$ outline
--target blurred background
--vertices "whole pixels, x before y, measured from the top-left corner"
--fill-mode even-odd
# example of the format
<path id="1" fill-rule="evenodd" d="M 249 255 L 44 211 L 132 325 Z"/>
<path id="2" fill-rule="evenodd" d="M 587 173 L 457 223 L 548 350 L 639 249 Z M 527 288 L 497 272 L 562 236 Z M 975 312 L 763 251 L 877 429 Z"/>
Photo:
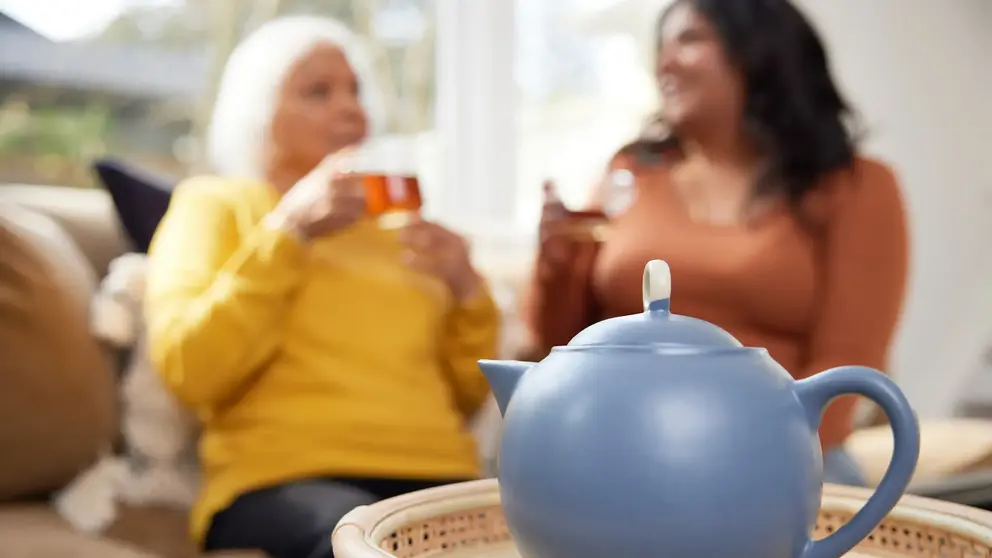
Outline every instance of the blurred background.
<path id="1" fill-rule="evenodd" d="M 259 24 L 284 14 L 310 13 L 337 17 L 361 35 L 388 100 L 387 134 L 416 146 L 416 164 L 428 214 L 470 237 L 477 265 L 489 277 L 504 315 L 504 357 L 527 342 L 515 307 L 535 254 L 543 180 L 554 179 L 566 203 L 581 204 L 617 148 L 634 138 L 657 104 L 653 71 L 653 25 L 666 0 L 0 0 L 0 233 L 31 238 L 58 276 L 28 299 L 23 262 L 7 265 L 0 249 L 0 365 L 0 432 L 0 462 L 0 556 L 12 534 L 22 533 L 22 556 L 135 556 L 96 546 L 84 553 L 52 510 L 23 502 L 61 489 L 94 461 L 93 449 L 76 440 L 117 441 L 116 386 L 94 381 L 104 370 L 79 357 L 93 340 L 84 316 L 112 260 L 130 249 L 103 177 L 94 171 L 94 162 L 109 157 L 167 190 L 183 178 L 205 170 L 203 138 L 222 68 L 235 45 Z M 811 15 L 828 43 L 835 73 L 866 124 L 865 151 L 889 162 L 900 178 L 908 205 L 913 249 L 909 295 L 889 369 L 924 421 L 924 454 L 917 492 L 992 509 L 992 64 L 992 0 L 795 0 Z M 148 529 L 139 522 L 109 529 L 109 537 L 156 549 L 155 557 L 196 557 L 185 538 L 185 517 L 141 510 L 146 524 L 170 523 L 171 529 Z M 886 428 L 872 429 L 869 408 L 849 445 L 876 480 L 887 465 L 892 441 Z M 500 419 L 492 407 L 476 428 L 484 460 L 493 466 Z M 34 353 L 77 375 L 42 377 L 37 360 L 18 361 L 13 350 L 33 344 Z M 104 413 L 101 430 L 86 437 L 72 430 L 95 413 Z M 74 296 L 71 310 L 49 308 L 59 288 Z M 52 554 L 36 553 L 41 541 L 63 547 Z M 945 421 L 967 415 L 973 422 Z"/>
<path id="2" fill-rule="evenodd" d="M 665 0 L 337 0 L 88 0 L 85 4 L 70 0 L 1 0 L 0 5 L 0 182 L 96 187 L 92 159 L 109 154 L 150 171 L 178 178 L 196 171 L 201 162 L 201 137 L 225 56 L 248 30 L 279 14 L 309 12 L 339 17 L 363 35 L 390 100 L 389 133 L 417 137 L 428 212 L 471 234 L 481 257 L 498 266 L 525 266 L 529 261 L 543 178 L 555 178 L 568 202 L 579 203 L 616 146 L 631 138 L 656 103 L 650 71 L 651 25 Z M 911 210 L 915 249 L 910 300 L 894 358 L 894 372 L 922 415 L 952 414 L 969 376 L 980 368 L 992 342 L 992 120 L 992 77 L 987 61 L 992 49 L 992 3 L 985 0 L 958 0 L 937 4 L 929 0 L 806 0 L 800 3 L 813 15 L 830 44 L 835 70 L 868 124 L 867 150 L 888 159 L 901 175 Z"/>

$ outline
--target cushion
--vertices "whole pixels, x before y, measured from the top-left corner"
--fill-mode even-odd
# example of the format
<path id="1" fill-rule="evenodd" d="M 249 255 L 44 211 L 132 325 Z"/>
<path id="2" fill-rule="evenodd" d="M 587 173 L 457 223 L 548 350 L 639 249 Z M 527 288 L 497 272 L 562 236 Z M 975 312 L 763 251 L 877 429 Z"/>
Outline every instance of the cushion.
<path id="1" fill-rule="evenodd" d="M 920 458 L 910 486 L 917 486 L 937 483 L 964 474 L 989 469 L 992 465 L 992 421 L 977 419 L 920 420 L 921 444 Z M 845 445 L 852 457 L 859 463 L 871 485 L 878 485 L 887 468 L 893 451 L 893 441 L 890 427 L 886 425 L 856 430 L 849 438 Z"/>
<path id="2" fill-rule="evenodd" d="M 155 231 L 169 205 L 172 189 L 176 181 L 139 170 L 115 159 L 100 159 L 94 163 L 94 169 L 110 194 L 123 227 L 133 243 L 136 251 L 146 253 Z"/>
<path id="3" fill-rule="evenodd" d="M 96 282 L 86 260 L 66 233 L 51 219 L 13 204 L 0 204 L 0 356 L 0 473 L 0 501 L 46 493 L 60 488 L 96 460 L 98 453 L 111 445 L 117 436 L 117 402 L 113 364 L 109 354 L 89 335 L 87 310 Z"/>

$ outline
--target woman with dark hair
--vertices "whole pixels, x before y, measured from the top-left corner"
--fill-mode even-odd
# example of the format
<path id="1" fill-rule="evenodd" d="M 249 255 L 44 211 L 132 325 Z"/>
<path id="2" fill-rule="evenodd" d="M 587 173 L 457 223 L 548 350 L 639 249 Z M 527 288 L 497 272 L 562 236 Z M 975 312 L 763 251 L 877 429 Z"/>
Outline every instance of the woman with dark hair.
<path id="1" fill-rule="evenodd" d="M 649 134 L 620 150 L 610 163 L 610 173 L 629 172 L 633 179 L 633 200 L 622 214 L 613 216 L 606 241 L 576 236 L 571 214 L 547 185 L 537 269 L 526 310 L 536 346 L 543 353 L 599 319 L 641 312 L 640 276 L 647 260 L 659 258 L 669 261 L 678 292 L 672 311 L 710 321 L 733 333 L 744 345 L 763 347 L 797 379 L 841 365 L 863 365 L 883 369 L 903 303 L 907 271 L 907 233 L 902 198 L 894 174 L 881 163 L 859 156 L 849 123 L 851 112 L 832 79 L 824 46 L 812 26 L 789 0 L 678 0 L 662 13 L 657 28 L 656 75 L 663 107 Z M 848 398 L 835 401 L 827 410 L 819 430 L 828 482 L 863 485 L 861 473 L 842 447 L 853 426 L 855 401 Z M 607 179 L 594 194 L 590 209 L 608 208 L 613 201 Z"/>

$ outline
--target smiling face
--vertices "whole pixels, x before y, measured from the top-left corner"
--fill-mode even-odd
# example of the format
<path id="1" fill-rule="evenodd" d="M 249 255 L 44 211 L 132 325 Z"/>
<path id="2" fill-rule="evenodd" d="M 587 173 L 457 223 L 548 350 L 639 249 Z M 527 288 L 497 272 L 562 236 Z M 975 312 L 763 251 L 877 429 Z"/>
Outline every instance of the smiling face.
<path id="1" fill-rule="evenodd" d="M 315 47 L 292 66 L 281 88 L 273 116 L 270 134 L 271 166 L 305 174 L 328 155 L 348 146 L 355 145 L 365 138 L 368 126 L 367 118 L 359 99 L 359 83 L 347 59 L 340 49 L 329 44 L 322 44 Z"/>
<path id="2" fill-rule="evenodd" d="M 743 112 L 744 94 L 742 77 L 729 60 L 714 26 L 693 8 L 690 2 L 683 1 L 673 7 L 663 21 L 660 28 L 655 72 L 662 101 L 662 116 L 667 123 L 676 129 L 694 125 L 703 120 L 716 120 L 734 118 Z"/>

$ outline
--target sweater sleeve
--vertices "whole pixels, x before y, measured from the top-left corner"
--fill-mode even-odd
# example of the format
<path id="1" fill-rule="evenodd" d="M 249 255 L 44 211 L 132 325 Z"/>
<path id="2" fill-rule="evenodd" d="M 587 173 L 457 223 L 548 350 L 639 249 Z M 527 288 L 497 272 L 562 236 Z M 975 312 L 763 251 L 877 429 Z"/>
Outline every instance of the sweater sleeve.
<path id="1" fill-rule="evenodd" d="M 863 161 L 856 168 L 851 181 L 839 185 L 825 238 L 822 277 L 824 291 L 820 311 L 809 345 L 809 365 L 802 377 L 845 365 L 862 365 L 885 371 L 887 356 L 903 306 L 908 270 L 908 233 L 902 198 L 896 178 L 888 168 L 878 163 Z M 857 396 L 836 399 L 828 408 L 821 423 L 820 434 L 822 446 L 827 449 L 842 443 L 852 430 Z"/>
<path id="2" fill-rule="evenodd" d="M 527 356 L 535 360 L 543 358 L 553 347 L 567 344 L 574 336 L 596 320 L 596 309 L 592 283 L 592 275 L 599 247 L 591 243 L 573 245 L 568 264 L 550 267 L 539 252 L 530 283 L 522 298 L 521 316 L 528 327 L 533 353 Z"/>
<path id="3" fill-rule="evenodd" d="M 442 364 L 452 386 L 458 408 L 466 418 L 471 417 L 482 404 L 489 392 L 489 386 L 478 366 L 478 360 L 497 358 L 500 323 L 500 313 L 488 290 L 484 289 L 472 299 L 455 308 L 449 316 L 447 330 L 442 341 Z"/>
<path id="4" fill-rule="evenodd" d="M 174 192 L 170 206 L 157 231 L 149 252 L 149 272 L 145 305 L 151 360 L 179 400 L 198 410 L 210 409 L 235 396 L 275 352 L 280 342 L 280 323 L 292 291 L 302 276 L 305 248 L 286 232 L 258 224 L 246 234 L 238 227 L 238 215 L 230 184 L 211 179 L 194 179 L 178 186 Z"/>
<path id="5" fill-rule="evenodd" d="M 594 267 L 599 251 L 598 242 L 573 242 L 570 247 L 570 254 L 565 265 L 550 265 L 542 252 L 538 250 L 531 279 L 522 297 L 521 314 L 530 334 L 533 354 L 529 355 L 534 360 L 542 358 L 554 347 L 567 344 L 575 335 L 599 319 L 592 283 Z M 606 177 L 602 177 L 597 183 L 583 209 L 598 210 L 603 206 L 603 183 Z M 622 164 L 619 156 L 615 156 L 608 166 L 607 171 L 617 168 Z"/>

